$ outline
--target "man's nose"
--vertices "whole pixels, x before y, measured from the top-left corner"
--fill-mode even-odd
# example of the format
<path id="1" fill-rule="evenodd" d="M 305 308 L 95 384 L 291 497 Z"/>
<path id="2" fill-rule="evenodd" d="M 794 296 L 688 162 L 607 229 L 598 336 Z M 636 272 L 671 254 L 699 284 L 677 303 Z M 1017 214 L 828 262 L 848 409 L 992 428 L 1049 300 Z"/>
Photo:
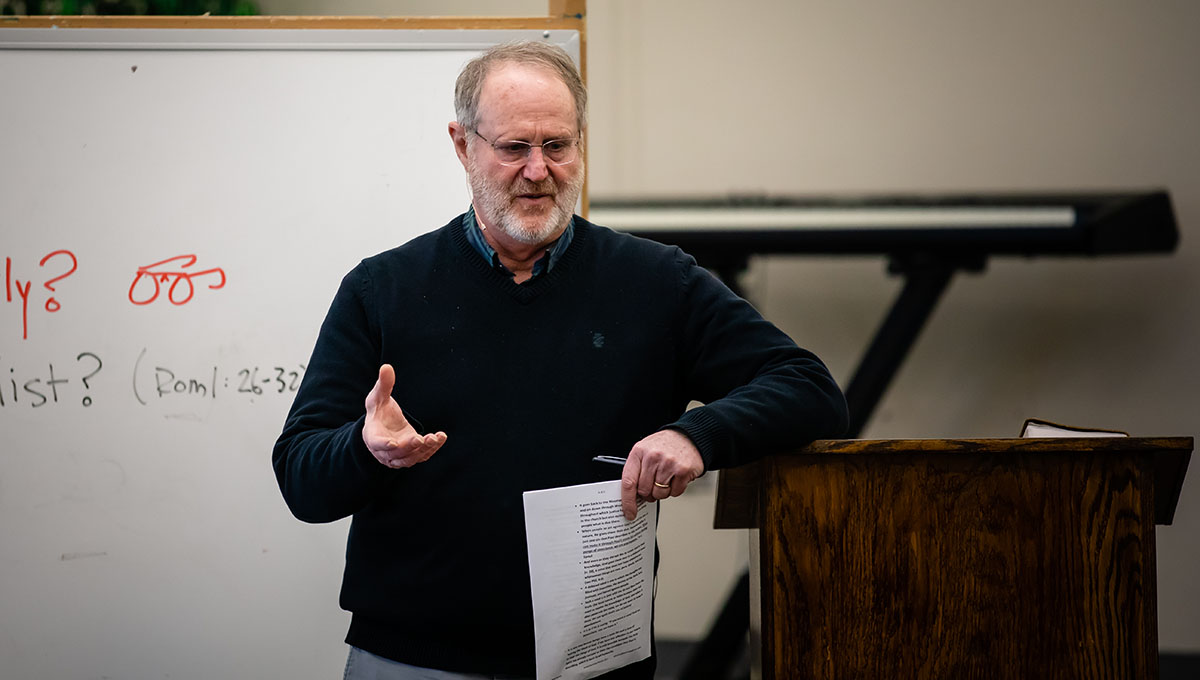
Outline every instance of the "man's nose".
<path id="1" fill-rule="evenodd" d="M 522 176 L 526 179 L 535 182 L 539 182 L 545 179 L 548 175 L 548 167 L 544 156 L 543 149 L 539 146 L 533 146 L 530 150 L 530 154 L 522 170 Z"/>

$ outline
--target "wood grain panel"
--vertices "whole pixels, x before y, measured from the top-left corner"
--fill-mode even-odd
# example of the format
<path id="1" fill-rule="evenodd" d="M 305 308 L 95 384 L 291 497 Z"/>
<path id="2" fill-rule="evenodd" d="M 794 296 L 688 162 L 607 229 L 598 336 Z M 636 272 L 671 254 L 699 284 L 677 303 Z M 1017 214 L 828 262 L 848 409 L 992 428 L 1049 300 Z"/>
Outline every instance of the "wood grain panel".
<path id="1" fill-rule="evenodd" d="M 1082 454 L 1037 445 L 1000 453 L 957 442 L 945 446 L 924 442 L 907 456 L 859 442 L 853 455 L 820 453 L 772 458 L 762 474 L 777 487 L 763 497 L 760 539 L 764 662 L 789 671 L 784 675 L 766 673 L 763 677 L 880 678 L 1135 678 L 1156 676 L 1157 655 L 1153 600 L 1154 487 L 1150 456 L 1117 451 Z"/>

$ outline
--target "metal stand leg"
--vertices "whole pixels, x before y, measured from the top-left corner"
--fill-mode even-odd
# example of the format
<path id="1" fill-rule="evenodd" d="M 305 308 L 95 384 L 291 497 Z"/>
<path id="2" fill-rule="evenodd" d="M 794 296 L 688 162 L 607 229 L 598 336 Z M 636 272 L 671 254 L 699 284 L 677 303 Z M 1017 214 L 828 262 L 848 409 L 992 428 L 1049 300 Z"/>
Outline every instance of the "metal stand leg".
<path id="1" fill-rule="evenodd" d="M 706 636 L 695 648 L 679 675 L 679 679 L 698 680 L 726 680 L 729 676 L 730 669 L 744 648 L 749 622 L 749 572 L 743 572 Z"/>
<path id="2" fill-rule="evenodd" d="M 893 261 L 892 270 L 902 272 L 906 278 L 905 284 L 867 349 L 846 391 L 850 419 L 847 438 L 858 438 L 886 390 L 928 319 L 958 266 L 952 263 L 933 260 L 925 263 L 899 265 Z"/>

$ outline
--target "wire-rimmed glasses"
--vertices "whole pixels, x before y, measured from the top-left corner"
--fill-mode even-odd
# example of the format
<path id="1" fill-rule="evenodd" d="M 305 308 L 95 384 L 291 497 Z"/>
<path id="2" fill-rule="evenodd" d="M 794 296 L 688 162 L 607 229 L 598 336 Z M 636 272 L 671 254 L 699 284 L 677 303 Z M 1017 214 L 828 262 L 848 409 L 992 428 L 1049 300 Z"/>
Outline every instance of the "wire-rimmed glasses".
<path id="1" fill-rule="evenodd" d="M 472 132 L 491 146 L 498 160 L 502 165 L 511 166 L 517 166 L 525 164 L 529 159 L 535 146 L 540 147 L 546 163 L 558 166 L 570 164 L 577 159 L 580 142 L 578 138 L 548 140 L 536 145 L 528 142 L 516 140 L 498 140 L 494 142 L 485 137 L 476 130 Z"/>

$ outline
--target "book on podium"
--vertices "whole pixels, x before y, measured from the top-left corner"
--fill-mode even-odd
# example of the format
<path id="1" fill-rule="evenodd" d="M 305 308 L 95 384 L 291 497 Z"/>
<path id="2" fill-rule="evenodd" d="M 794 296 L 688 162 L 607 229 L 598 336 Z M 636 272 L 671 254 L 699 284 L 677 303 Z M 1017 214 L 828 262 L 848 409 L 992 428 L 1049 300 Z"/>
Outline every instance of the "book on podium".
<path id="1" fill-rule="evenodd" d="M 1129 433 L 1119 430 L 1072 426 L 1036 418 L 1029 418 L 1024 421 L 1021 434 L 1021 438 L 1046 438 L 1095 437 L 1128 437 Z"/>

